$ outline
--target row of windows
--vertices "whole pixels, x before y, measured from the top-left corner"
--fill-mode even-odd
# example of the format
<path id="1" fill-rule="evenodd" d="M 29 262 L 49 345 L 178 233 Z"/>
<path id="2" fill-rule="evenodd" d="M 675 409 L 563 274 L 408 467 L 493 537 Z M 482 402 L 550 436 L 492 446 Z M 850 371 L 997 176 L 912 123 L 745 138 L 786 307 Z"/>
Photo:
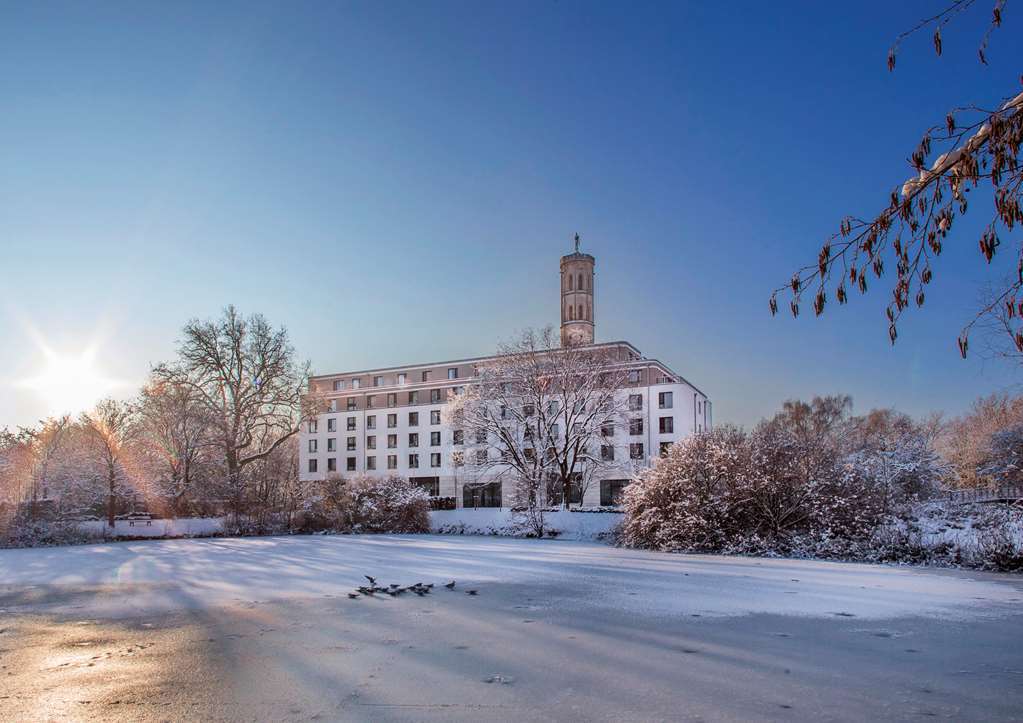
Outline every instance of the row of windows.
<path id="1" fill-rule="evenodd" d="M 429 393 L 429 402 L 423 402 L 419 390 L 407 392 L 407 405 L 415 405 L 426 403 L 436 404 L 442 402 L 442 389 L 431 389 Z M 386 407 L 392 408 L 398 406 L 398 393 L 394 392 L 386 394 Z M 370 394 L 365 397 L 365 404 L 367 409 L 378 408 L 377 395 Z M 358 397 L 348 397 L 345 401 L 347 411 L 358 411 Z M 449 399 L 463 391 L 464 387 L 453 387 L 446 390 L 446 398 Z M 339 412 L 339 400 L 329 400 L 327 412 Z"/>
<path id="2" fill-rule="evenodd" d="M 632 442 L 629 446 L 629 460 L 640 461 L 645 460 L 645 444 Z M 475 461 L 477 465 L 485 465 L 493 461 L 487 449 L 475 450 Z M 604 445 L 601 449 L 601 461 L 615 461 L 615 447 Z M 465 453 L 461 451 L 452 452 L 451 461 L 453 466 L 460 467 L 465 464 Z M 442 453 L 434 452 L 429 455 L 430 468 L 438 468 L 442 466 Z M 392 470 L 398 468 L 398 454 L 390 454 L 385 457 L 386 469 Z M 408 456 L 408 468 L 415 469 L 420 468 L 420 454 L 411 452 Z M 366 456 L 366 470 L 377 470 L 377 456 Z M 346 471 L 356 471 L 357 458 L 349 455 L 346 459 Z M 308 472 L 318 473 L 318 459 L 311 457 L 308 461 Z M 327 458 L 327 472 L 338 472 L 336 458 Z M 662 457 L 666 455 L 672 443 L 663 441 L 659 447 L 659 453 Z M 524 450 L 526 457 L 531 459 L 536 452 L 532 449 L 528 448 Z M 311 452 L 317 451 L 311 448 Z"/>
<path id="3" fill-rule="evenodd" d="M 441 425 L 441 410 L 430 410 L 429 425 Z M 420 412 L 408 412 L 408 426 L 420 426 Z M 395 412 L 386 416 L 387 428 L 397 428 L 398 416 Z M 346 419 L 346 431 L 354 431 L 357 427 L 357 418 L 349 415 Z M 318 420 L 313 419 L 307 423 L 307 433 L 314 434 L 318 432 Z M 327 418 L 327 432 L 337 432 L 337 418 Z M 366 429 L 376 429 L 376 415 L 367 415 L 366 420 Z"/>
<path id="4" fill-rule="evenodd" d="M 673 409 L 673 392 L 659 392 L 658 397 L 658 409 Z M 628 401 L 629 411 L 639 411 L 643 409 L 643 394 L 630 394 Z M 430 403 L 440 403 L 441 389 L 430 390 Z M 418 391 L 408 392 L 408 401 L 410 405 L 420 404 Z M 431 410 L 431 424 L 440 424 L 440 410 Z M 535 408 L 532 404 L 523 405 L 524 416 L 534 416 Z M 357 411 L 357 398 L 347 398 L 348 411 Z M 409 425 L 418 425 L 419 412 L 409 412 Z M 397 406 L 397 393 L 387 394 L 389 407 Z M 338 412 L 338 400 L 330 400 L 328 412 Z M 396 426 L 398 417 L 394 414 L 388 414 L 388 426 Z M 639 371 L 631 371 L 629 378 L 630 382 L 639 382 Z M 349 416 L 347 420 L 348 429 L 355 429 L 355 417 Z M 374 395 L 368 395 L 367 400 L 367 408 L 374 408 Z M 370 429 L 375 422 L 375 416 L 371 415 L 367 419 L 367 425 Z M 551 414 L 557 414 L 557 402 L 551 402 Z M 310 433 L 316 433 L 316 420 L 310 422 Z M 460 388 L 448 390 L 450 396 L 459 392 Z M 506 408 L 502 407 L 502 418 L 506 413 Z M 335 421 L 328 419 L 328 425 Z"/>
<path id="5" fill-rule="evenodd" d="M 376 375 L 371 378 L 372 387 L 388 386 L 390 382 L 390 378 L 382 375 Z M 393 384 L 400 386 L 408 383 L 408 372 L 400 372 L 395 375 Z M 346 380 L 342 379 L 338 379 L 333 381 L 333 391 L 342 391 L 346 389 Z M 347 381 L 347 388 L 353 389 L 359 389 L 361 386 L 361 378 L 355 377 Z M 447 380 L 454 380 L 459 378 L 459 371 L 457 367 L 452 367 L 447 369 Z M 431 382 L 432 370 L 423 370 L 420 374 L 420 382 Z"/>
<path id="6" fill-rule="evenodd" d="M 658 430 L 660 434 L 674 434 L 673 417 L 667 416 L 658 419 Z M 644 418 L 629 419 L 629 436 L 636 436 L 644 434 Z M 607 422 L 601 428 L 601 435 L 605 437 L 614 437 L 615 427 L 614 422 Z M 464 430 L 453 430 L 452 441 L 454 445 L 462 445 L 464 441 Z M 441 431 L 430 431 L 430 446 L 441 446 Z M 418 447 L 420 443 L 419 433 L 408 433 L 408 447 Z M 476 431 L 476 443 L 487 444 L 487 432 L 481 429 Z M 398 434 L 388 434 L 387 439 L 387 448 L 397 448 Z M 356 449 L 357 441 L 356 436 L 347 436 L 346 447 L 350 451 Z M 318 450 L 318 439 L 308 439 L 308 451 L 315 454 Z M 376 449 L 376 435 L 368 435 L 366 439 L 367 448 Z M 336 451 L 336 438 L 327 438 L 327 452 Z M 330 419 L 328 423 L 328 432 L 336 432 L 336 420 Z M 396 419 L 390 420 L 397 415 L 388 415 L 388 427 L 396 427 Z M 551 431 L 556 436 L 560 436 L 559 426 L 554 424 Z M 349 430 L 355 430 L 354 418 L 349 418 Z M 310 422 L 310 432 L 316 432 L 315 422 Z M 418 426 L 418 416 L 414 422 L 410 419 L 410 426 Z M 375 422 L 367 426 L 371 429 L 375 429 Z M 439 424 L 439 418 L 436 423 L 431 420 L 431 424 Z"/>
<path id="7" fill-rule="evenodd" d="M 393 470 L 398 468 L 398 455 L 392 454 L 385 457 L 386 469 Z M 408 467 L 413 469 L 420 468 L 420 454 L 409 454 Z M 430 468 L 441 468 L 441 453 L 430 453 Z M 326 472 L 337 472 L 337 458 L 326 458 Z M 366 461 L 366 470 L 377 470 L 377 456 L 367 456 Z M 317 473 L 319 470 L 318 459 L 312 458 L 308 460 L 308 473 Z M 357 457 L 346 457 L 346 471 L 356 471 Z"/>
<path id="8" fill-rule="evenodd" d="M 571 273 L 566 274 L 567 288 L 568 291 L 572 291 L 576 290 L 581 291 L 586 291 L 586 281 L 587 277 L 582 273 L 578 273 L 577 277 L 574 277 Z M 574 284 L 576 278 L 578 283 Z"/>
<path id="9" fill-rule="evenodd" d="M 430 446 L 441 446 L 441 435 L 440 431 L 430 432 Z M 420 443 L 419 433 L 409 433 L 408 438 L 408 447 L 418 447 Z M 387 439 L 387 448 L 398 448 L 398 434 L 388 434 Z M 355 450 L 357 446 L 357 438 L 349 435 L 346 439 L 346 449 Z M 308 439 L 308 453 L 314 453 L 318 452 L 318 439 Z M 366 439 L 367 449 L 376 449 L 376 435 L 369 435 Z M 327 452 L 336 451 L 337 438 L 327 438 Z M 455 433 L 455 444 L 461 444 L 461 433 Z"/>

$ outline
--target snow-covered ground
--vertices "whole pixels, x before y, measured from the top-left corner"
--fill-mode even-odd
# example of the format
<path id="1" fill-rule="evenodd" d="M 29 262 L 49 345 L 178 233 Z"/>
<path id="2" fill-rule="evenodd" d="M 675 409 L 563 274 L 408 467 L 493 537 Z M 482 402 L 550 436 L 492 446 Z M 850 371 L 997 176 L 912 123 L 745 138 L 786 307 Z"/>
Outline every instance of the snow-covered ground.
<path id="1" fill-rule="evenodd" d="M 513 514 L 509 509 L 498 508 L 480 509 L 464 509 L 432 511 L 430 515 L 431 530 L 438 533 L 453 534 L 523 536 L 529 529 L 522 518 Z M 617 512 L 583 512 L 558 510 L 544 514 L 545 535 L 571 540 L 592 540 L 609 539 L 625 515 Z"/>
<path id="2" fill-rule="evenodd" d="M 1016 718 L 1023 710 L 1022 616 L 1023 582 L 1016 576 L 808 561 L 677 555 L 622 549 L 586 542 L 450 536 L 305 536 L 114 543 L 67 548 L 0 550 L 0 663 L 9 673 L 0 694 L 0 719 L 50 718 L 223 719 L 473 720 L 826 719 L 850 720 L 934 715 L 973 719 Z M 432 595 L 347 599 L 368 573 L 382 584 L 458 581 L 454 592 L 436 586 Z"/>
<path id="3" fill-rule="evenodd" d="M 219 518 L 181 518 L 179 519 L 158 519 L 147 521 L 138 519 L 133 523 L 128 520 L 116 520 L 113 536 L 120 537 L 164 537 L 168 538 L 210 536 L 223 532 L 223 520 Z M 94 520 L 78 523 L 79 528 L 98 537 L 110 534 L 106 521 Z"/>

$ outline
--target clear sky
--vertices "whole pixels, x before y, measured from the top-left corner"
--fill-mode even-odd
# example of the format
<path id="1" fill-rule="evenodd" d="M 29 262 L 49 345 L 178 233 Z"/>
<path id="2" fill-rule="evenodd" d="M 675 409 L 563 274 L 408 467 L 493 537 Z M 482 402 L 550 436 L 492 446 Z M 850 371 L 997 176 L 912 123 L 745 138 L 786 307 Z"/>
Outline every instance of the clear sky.
<path id="1" fill-rule="evenodd" d="M 912 413 L 963 411 L 976 396 L 1011 387 L 1019 372 L 975 357 L 962 362 L 955 349 L 955 333 L 971 315 L 980 282 L 1011 268 L 989 269 L 975 249 L 980 210 L 946 247 L 925 310 L 909 312 L 892 349 L 883 316 L 887 287 L 818 319 L 769 317 L 769 291 L 809 260 L 845 213 L 871 214 L 907 175 L 906 160 L 924 130 L 958 103 L 991 103 L 1019 89 L 1021 21 L 1007 11 L 1006 26 L 993 37 L 987 69 L 975 60 L 988 9 L 945 30 L 943 59 L 935 58 L 927 35 L 907 41 L 893 75 L 884 68 L 891 39 L 943 2 L 785 3 L 410 2 L 150 3 L 132 2 L 0 4 L 0 426 L 30 423 L 47 412 L 88 403 L 90 394 L 46 385 L 63 367 L 86 378 L 88 389 L 126 395 L 154 363 L 171 357 L 180 327 L 189 317 L 213 317 L 228 302 L 288 327 L 299 352 L 321 372 L 488 354 L 518 329 L 558 322 L 558 260 L 576 230 L 597 260 L 597 335 L 600 340 L 625 339 L 685 376 L 714 400 L 716 422 L 753 423 L 788 398 L 835 392 L 852 393 L 859 411 L 890 404 Z M 91 374 L 74 361 L 89 351 Z"/>

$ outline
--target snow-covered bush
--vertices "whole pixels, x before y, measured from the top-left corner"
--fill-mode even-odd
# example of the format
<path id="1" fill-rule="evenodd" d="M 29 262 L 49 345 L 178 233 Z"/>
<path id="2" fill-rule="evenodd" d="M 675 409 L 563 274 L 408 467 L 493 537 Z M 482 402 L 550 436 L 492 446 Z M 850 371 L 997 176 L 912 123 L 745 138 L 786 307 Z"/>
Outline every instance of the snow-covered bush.
<path id="1" fill-rule="evenodd" d="M 417 533 L 429 531 L 430 498 L 427 492 L 399 475 L 382 478 L 363 476 L 346 479 L 333 475 L 320 482 L 314 482 L 306 499 L 302 524 L 303 531 L 329 530 L 336 532 L 366 532 Z"/>

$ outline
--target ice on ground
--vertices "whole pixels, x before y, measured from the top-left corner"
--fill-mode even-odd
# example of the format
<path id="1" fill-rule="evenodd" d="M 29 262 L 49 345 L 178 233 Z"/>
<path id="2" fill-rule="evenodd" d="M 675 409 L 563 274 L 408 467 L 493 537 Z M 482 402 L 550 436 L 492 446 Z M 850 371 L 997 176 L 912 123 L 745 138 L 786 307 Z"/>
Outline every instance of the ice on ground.
<path id="1" fill-rule="evenodd" d="M 589 542 L 500 538 L 433 536 L 356 535 L 172 540 L 102 544 L 65 548 L 0 550 L 0 588 L 9 591 L 34 586 L 105 590 L 89 599 L 90 610 L 116 614 L 127 598 L 116 595 L 117 587 L 131 588 L 131 610 L 193 609 L 224 604 L 344 595 L 372 575 L 384 583 L 444 582 L 453 579 L 461 585 L 479 587 L 482 596 L 510 587 L 530 587 L 540 604 L 568 609 L 609 608 L 617 613 L 653 616 L 740 616 L 760 613 L 802 616 L 878 619 L 914 616 L 960 619 L 993 616 L 1017 611 L 1022 595 L 1018 578 L 985 573 L 814 561 L 671 554 L 616 548 Z"/>

